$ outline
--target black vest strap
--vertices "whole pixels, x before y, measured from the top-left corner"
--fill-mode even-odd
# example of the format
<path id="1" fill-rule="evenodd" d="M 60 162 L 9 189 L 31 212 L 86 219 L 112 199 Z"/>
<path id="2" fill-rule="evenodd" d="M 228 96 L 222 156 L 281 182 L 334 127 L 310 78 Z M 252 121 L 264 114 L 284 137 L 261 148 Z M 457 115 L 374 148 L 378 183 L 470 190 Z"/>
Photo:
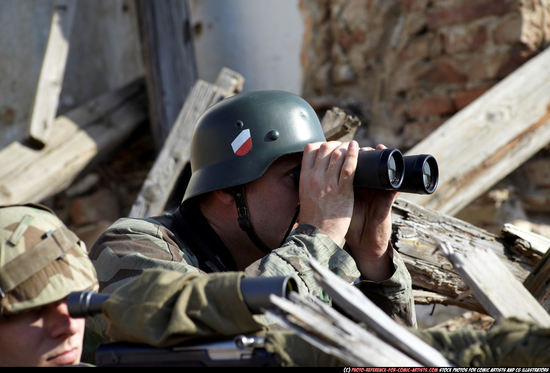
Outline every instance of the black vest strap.
<path id="1" fill-rule="evenodd" d="M 260 250 L 266 254 L 268 254 L 272 251 L 257 235 L 254 229 L 250 220 L 249 209 L 247 205 L 245 193 L 243 184 L 231 189 L 231 191 L 235 200 L 238 216 L 238 222 L 241 229 L 246 232 L 251 240 Z"/>
<path id="2" fill-rule="evenodd" d="M 210 226 L 197 205 L 190 201 L 182 205 L 170 215 L 165 215 L 153 218 L 174 233 L 180 248 L 187 248 L 196 256 L 199 262 L 199 268 L 207 273 L 229 271 L 236 271 L 237 267 L 234 260 L 229 251 L 215 232 Z"/>

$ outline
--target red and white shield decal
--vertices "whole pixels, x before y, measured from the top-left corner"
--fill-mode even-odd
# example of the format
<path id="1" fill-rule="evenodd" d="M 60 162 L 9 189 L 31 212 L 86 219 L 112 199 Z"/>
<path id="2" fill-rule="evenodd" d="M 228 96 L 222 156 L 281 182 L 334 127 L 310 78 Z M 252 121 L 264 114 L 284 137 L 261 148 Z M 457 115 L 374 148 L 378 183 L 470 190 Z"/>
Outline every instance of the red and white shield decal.
<path id="1" fill-rule="evenodd" d="M 234 153 L 239 156 L 243 156 L 247 154 L 251 150 L 252 146 L 252 141 L 249 128 L 241 131 L 239 135 L 232 141 L 231 145 Z"/>

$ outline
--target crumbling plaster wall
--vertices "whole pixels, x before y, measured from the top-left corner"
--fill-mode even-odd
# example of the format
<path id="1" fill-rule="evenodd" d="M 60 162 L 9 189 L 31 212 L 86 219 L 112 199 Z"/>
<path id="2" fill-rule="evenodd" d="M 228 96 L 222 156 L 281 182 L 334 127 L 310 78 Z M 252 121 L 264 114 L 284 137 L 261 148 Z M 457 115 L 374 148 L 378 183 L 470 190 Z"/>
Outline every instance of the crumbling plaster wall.
<path id="1" fill-rule="evenodd" d="M 362 120 L 363 126 L 356 137 L 363 146 L 381 143 L 406 150 L 420 141 L 449 118 L 550 43 L 550 0 L 301 0 L 300 5 L 305 26 L 305 35 L 301 58 L 303 69 L 303 94 L 320 111 L 336 105 L 355 113 Z M 519 219 L 549 223 L 550 207 L 550 152 L 547 148 L 460 213 L 459 217 L 491 230 L 499 228 L 502 223 Z M 550 236 L 550 231 L 542 227 L 542 233 Z"/>

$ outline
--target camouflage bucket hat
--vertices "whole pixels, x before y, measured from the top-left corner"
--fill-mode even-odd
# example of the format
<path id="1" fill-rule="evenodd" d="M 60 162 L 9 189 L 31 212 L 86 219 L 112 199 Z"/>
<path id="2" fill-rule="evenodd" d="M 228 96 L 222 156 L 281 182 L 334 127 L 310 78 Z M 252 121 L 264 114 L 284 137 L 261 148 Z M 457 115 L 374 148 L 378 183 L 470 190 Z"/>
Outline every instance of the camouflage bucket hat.
<path id="1" fill-rule="evenodd" d="M 34 204 L 16 205 L 0 206 L 0 316 L 12 315 L 28 309 L 42 306 L 65 298 L 71 291 L 96 290 L 98 286 L 96 272 L 87 255 L 85 244 L 72 232 L 64 224 L 54 213 L 45 206 Z"/>

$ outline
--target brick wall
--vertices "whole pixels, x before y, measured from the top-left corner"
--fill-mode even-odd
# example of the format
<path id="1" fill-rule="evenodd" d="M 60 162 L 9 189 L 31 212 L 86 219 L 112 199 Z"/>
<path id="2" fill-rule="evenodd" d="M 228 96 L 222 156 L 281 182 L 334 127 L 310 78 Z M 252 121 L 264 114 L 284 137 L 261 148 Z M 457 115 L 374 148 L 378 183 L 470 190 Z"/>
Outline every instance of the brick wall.
<path id="1" fill-rule="evenodd" d="M 307 29 L 302 57 L 305 74 L 303 90 L 305 96 L 321 108 L 337 103 L 355 110 L 366 123 L 370 140 L 410 148 L 434 129 L 536 53 L 550 40 L 550 2 L 544 7 L 543 1 L 497 0 L 336 0 L 330 1 L 302 0 L 301 4 Z"/>
<path id="2" fill-rule="evenodd" d="M 358 115 L 364 126 L 356 137 L 363 146 L 381 143 L 406 150 L 420 141 L 459 110 L 478 97 L 500 80 L 548 45 L 550 41 L 550 1 L 541 0 L 301 0 L 300 4 L 306 29 L 301 59 L 304 71 L 303 95 L 320 111 L 336 105 Z M 550 213 L 550 188 L 542 193 L 548 196 L 542 209 Z M 532 185 L 538 183 L 536 173 L 528 173 L 533 179 Z M 515 188 L 511 180 L 504 188 Z M 524 216 L 521 210 L 516 216 Z"/>

